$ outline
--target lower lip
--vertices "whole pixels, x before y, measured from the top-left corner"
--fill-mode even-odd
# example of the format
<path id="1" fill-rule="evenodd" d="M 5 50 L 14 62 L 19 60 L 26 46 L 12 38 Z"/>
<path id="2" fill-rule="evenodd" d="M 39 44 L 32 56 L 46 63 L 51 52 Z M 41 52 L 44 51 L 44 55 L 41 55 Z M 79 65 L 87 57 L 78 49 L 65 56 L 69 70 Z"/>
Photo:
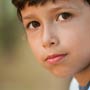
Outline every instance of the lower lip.
<path id="1" fill-rule="evenodd" d="M 62 60 L 66 55 L 60 55 L 56 57 L 51 59 L 47 59 L 47 63 L 50 64 L 57 64 L 61 62 Z"/>

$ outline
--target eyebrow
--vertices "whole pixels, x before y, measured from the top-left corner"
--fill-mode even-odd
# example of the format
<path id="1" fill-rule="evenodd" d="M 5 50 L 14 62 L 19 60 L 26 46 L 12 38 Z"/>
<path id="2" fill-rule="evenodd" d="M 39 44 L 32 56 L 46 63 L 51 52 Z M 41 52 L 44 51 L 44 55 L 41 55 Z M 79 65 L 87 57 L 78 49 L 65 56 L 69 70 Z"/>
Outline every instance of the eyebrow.
<path id="1" fill-rule="evenodd" d="M 52 9 L 48 11 L 51 13 L 59 11 L 57 10 L 69 9 L 76 9 L 70 6 L 69 7 L 65 6 L 60 6 L 58 7 L 52 8 Z"/>
<path id="2" fill-rule="evenodd" d="M 33 14 L 29 14 L 21 18 L 26 19 L 30 19 L 34 18 L 34 15 Z"/>

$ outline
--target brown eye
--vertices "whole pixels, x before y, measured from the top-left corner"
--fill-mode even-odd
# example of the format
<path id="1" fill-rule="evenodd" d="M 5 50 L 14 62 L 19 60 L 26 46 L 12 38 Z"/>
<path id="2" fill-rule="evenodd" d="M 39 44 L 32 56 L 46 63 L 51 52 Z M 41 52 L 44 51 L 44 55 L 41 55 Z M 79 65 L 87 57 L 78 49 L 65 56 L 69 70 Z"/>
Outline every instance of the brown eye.
<path id="1" fill-rule="evenodd" d="M 57 20 L 62 21 L 64 21 L 71 18 L 72 16 L 72 14 L 70 13 L 65 12 L 60 14 L 59 13 Z"/>
<path id="2" fill-rule="evenodd" d="M 39 27 L 40 25 L 41 24 L 37 21 L 34 21 L 30 22 L 27 26 L 27 28 L 31 29 L 35 29 Z"/>

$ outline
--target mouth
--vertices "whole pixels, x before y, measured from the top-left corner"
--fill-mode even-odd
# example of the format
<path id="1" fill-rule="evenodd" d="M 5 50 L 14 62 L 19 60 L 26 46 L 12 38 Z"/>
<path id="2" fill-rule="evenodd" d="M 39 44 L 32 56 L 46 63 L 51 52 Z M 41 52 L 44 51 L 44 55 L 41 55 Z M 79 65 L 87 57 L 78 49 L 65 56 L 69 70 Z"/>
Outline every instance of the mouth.
<path id="1" fill-rule="evenodd" d="M 53 55 L 49 55 L 45 60 L 48 64 L 56 64 L 60 63 L 63 59 L 64 58 L 68 55 L 66 54 L 51 54 Z"/>

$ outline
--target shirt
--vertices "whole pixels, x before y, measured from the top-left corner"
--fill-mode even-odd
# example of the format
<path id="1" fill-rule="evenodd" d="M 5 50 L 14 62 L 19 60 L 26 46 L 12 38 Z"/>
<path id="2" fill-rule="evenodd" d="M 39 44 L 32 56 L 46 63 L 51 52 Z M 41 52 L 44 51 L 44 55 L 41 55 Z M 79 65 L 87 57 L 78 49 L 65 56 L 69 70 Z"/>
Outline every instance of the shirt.
<path id="1" fill-rule="evenodd" d="M 90 82 L 85 86 L 83 87 L 79 86 L 79 90 L 90 90 Z"/>
<path id="2" fill-rule="evenodd" d="M 86 87 L 83 87 L 79 86 L 79 85 L 76 79 L 74 77 L 71 82 L 70 89 L 68 90 L 90 90 L 90 81 Z M 88 89 L 85 88 L 88 86 Z"/>

